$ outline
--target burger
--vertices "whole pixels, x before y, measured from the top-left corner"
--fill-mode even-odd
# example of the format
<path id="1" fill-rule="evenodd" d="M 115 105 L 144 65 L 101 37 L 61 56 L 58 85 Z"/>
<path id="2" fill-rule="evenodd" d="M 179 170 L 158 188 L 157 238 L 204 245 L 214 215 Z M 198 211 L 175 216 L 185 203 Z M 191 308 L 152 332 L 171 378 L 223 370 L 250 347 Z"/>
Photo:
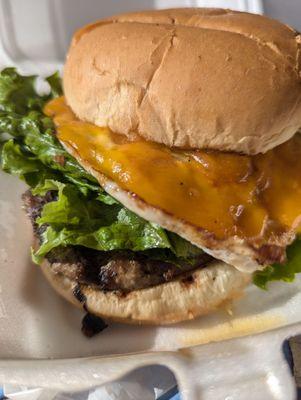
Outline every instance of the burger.
<path id="1" fill-rule="evenodd" d="M 58 73 L 47 78 L 48 92 L 37 90 L 36 77 L 19 75 L 12 67 L 2 70 L 0 78 L 0 124 L 3 170 L 19 176 L 31 187 L 23 196 L 24 206 L 33 226 L 34 238 L 32 256 L 56 291 L 71 302 L 97 316 L 127 323 L 166 324 L 194 318 L 215 310 L 223 303 L 240 295 L 246 285 L 252 282 L 263 288 L 272 280 L 292 281 L 301 268 L 301 243 L 297 236 L 301 231 L 301 135 L 297 132 L 301 126 L 301 35 L 291 28 L 267 17 L 220 9 L 185 8 L 124 14 L 89 24 L 75 33 L 67 57 L 63 75 L 63 94 Z"/>

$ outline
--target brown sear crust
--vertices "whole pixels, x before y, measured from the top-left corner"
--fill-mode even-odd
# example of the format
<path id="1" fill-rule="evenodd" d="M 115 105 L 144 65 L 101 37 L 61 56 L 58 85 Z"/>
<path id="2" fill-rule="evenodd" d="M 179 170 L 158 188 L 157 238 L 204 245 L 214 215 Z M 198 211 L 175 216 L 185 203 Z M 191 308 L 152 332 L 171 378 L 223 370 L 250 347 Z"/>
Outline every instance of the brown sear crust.
<path id="1" fill-rule="evenodd" d="M 117 252 L 112 254 L 86 249 L 82 247 L 76 248 L 69 247 L 58 251 L 49 253 L 47 259 L 54 273 L 61 274 L 81 284 L 89 284 L 97 290 L 110 291 L 119 291 L 123 293 L 127 293 L 133 290 L 138 290 L 158 285 L 177 279 L 185 280 L 191 275 L 192 271 L 198 268 L 204 268 L 212 262 L 213 258 L 208 255 L 204 254 L 198 257 L 197 263 L 193 265 L 186 264 L 179 266 L 166 262 L 154 260 L 146 256 L 136 255 L 129 252 Z"/>
<path id="2" fill-rule="evenodd" d="M 129 251 L 122 251 L 104 252 L 86 248 L 81 246 L 70 246 L 52 250 L 46 257 L 53 272 L 61 275 L 79 283 L 89 285 L 97 290 L 110 291 L 118 291 L 122 293 L 127 293 L 133 290 L 138 290 L 157 285 L 177 279 L 185 279 L 190 276 L 193 270 L 207 266 L 213 259 L 210 255 L 203 253 L 196 258 L 192 264 L 180 262 L 180 265 L 175 265 L 169 262 L 153 259 L 150 256 Z M 41 236 L 45 229 L 45 226 L 39 227 L 36 223 L 36 219 L 40 216 L 43 206 L 49 202 L 55 200 L 54 192 L 49 192 L 44 196 L 33 196 L 29 190 L 22 197 L 26 211 L 32 223 L 34 232 L 37 239 L 40 240 Z"/>

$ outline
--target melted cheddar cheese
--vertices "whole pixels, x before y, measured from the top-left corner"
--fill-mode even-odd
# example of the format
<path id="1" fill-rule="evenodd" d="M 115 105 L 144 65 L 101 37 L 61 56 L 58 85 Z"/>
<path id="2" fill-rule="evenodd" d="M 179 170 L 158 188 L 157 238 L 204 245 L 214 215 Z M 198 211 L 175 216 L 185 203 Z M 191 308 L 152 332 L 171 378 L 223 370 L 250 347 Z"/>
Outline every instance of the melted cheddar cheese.
<path id="1" fill-rule="evenodd" d="M 135 194 L 147 203 L 195 226 L 211 233 L 218 239 L 224 239 L 236 235 L 244 239 L 265 238 L 275 238 L 292 229 L 300 233 L 301 199 L 301 135 L 297 134 L 290 140 L 265 154 L 250 156 L 222 152 L 201 150 L 189 151 L 171 149 L 163 145 L 146 141 L 137 136 L 131 140 L 108 129 L 78 120 L 61 96 L 47 104 L 45 110 L 46 114 L 53 117 L 60 141 L 73 148 L 81 159 L 87 162 L 95 169 L 118 184 L 121 188 Z"/>

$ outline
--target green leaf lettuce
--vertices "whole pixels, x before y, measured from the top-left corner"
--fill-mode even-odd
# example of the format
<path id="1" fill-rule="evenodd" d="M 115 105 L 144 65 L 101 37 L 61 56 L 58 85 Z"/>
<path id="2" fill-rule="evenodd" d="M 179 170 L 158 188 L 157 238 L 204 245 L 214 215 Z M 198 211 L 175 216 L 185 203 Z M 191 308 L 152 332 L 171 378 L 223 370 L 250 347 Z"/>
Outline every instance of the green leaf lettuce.
<path id="1" fill-rule="evenodd" d="M 0 73 L 0 136 L 2 140 L 1 164 L 4 171 L 16 175 L 31 187 L 32 194 L 42 196 L 49 192 L 55 193 L 55 200 L 44 205 L 38 224 L 46 228 L 42 236 L 42 243 L 32 258 L 39 263 L 54 248 L 68 246 L 83 246 L 101 251 L 124 250 L 143 252 L 156 259 L 168 260 L 176 264 L 180 262 L 192 262 L 203 251 L 176 235 L 166 231 L 157 225 L 146 221 L 124 207 L 101 188 L 95 178 L 85 171 L 72 156 L 67 153 L 56 137 L 53 121 L 43 113 L 43 108 L 48 101 L 61 94 L 60 80 L 57 73 L 45 79 L 49 85 L 49 92 L 42 95 L 35 90 L 36 76 L 27 77 L 19 75 L 13 68 L 7 68 Z"/>
<path id="2" fill-rule="evenodd" d="M 253 281 L 259 287 L 263 289 L 267 289 L 267 283 L 271 281 L 275 281 L 280 280 L 287 282 L 292 282 L 295 278 L 295 274 L 300 273 L 301 271 L 301 239 L 296 239 L 287 249 L 287 262 L 284 264 L 274 264 L 271 266 L 266 267 L 263 271 L 259 271 L 255 273 Z"/>

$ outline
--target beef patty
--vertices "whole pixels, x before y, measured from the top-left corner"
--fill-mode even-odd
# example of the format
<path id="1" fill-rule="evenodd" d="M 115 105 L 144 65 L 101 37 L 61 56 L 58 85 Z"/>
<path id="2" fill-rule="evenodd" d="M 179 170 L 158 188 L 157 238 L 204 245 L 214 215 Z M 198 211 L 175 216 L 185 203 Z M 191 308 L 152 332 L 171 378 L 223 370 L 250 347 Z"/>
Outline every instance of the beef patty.
<path id="1" fill-rule="evenodd" d="M 149 254 L 141 252 L 125 251 L 99 251 L 80 246 L 69 246 L 57 248 L 48 253 L 46 257 L 53 271 L 57 273 L 65 276 L 81 284 L 87 284 L 104 291 L 118 291 L 124 293 L 157 285 L 176 279 L 183 279 L 186 283 L 192 280 L 192 272 L 196 269 L 207 266 L 213 259 L 210 255 L 203 253 L 196 258 L 192 264 L 180 260 L 176 265 L 172 263 L 154 259 Z M 36 220 L 41 214 L 42 209 L 45 204 L 56 199 L 54 192 L 49 192 L 44 196 L 33 196 L 31 192 L 27 190 L 22 197 L 26 212 L 30 219 L 33 227 L 34 233 L 41 243 L 41 236 L 47 227 L 46 225 L 38 226 Z"/>

